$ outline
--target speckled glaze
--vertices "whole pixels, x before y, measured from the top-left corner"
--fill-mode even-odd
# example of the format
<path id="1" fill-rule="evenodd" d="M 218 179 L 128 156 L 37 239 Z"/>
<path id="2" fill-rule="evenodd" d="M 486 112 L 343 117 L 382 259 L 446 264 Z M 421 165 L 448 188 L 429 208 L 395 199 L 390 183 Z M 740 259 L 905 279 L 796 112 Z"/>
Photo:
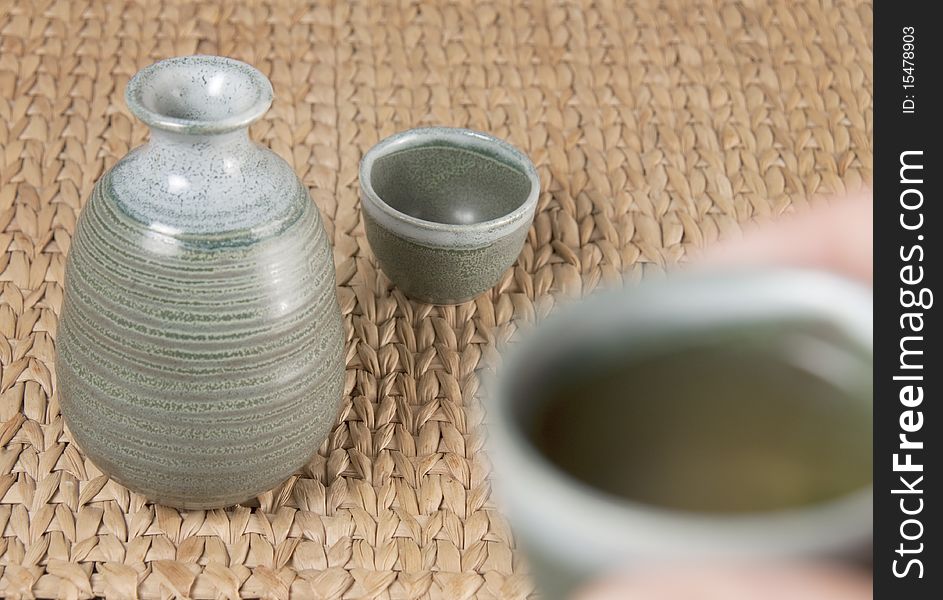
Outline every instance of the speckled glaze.
<path id="1" fill-rule="evenodd" d="M 519 255 L 534 217 L 540 186 L 536 170 L 527 156 L 506 142 L 483 133 L 457 128 L 434 127 L 408 130 L 383 140 L 365 155 L 360 165 L 360 183 L 365 229 L 369 243 L 382 269 L 403 292 L 415 299 L 435 304 L 453 304 L 468 300 L 494 286 Z"/>
<path id="2" fill-rule="evenodd" d="M 336 297 L 332 253 L 316 207 L 288 164 L 267 149 L 248 140 L 247 126 L 269 109 L 273 90 L 264 76 L 249 65 L 221 57 L 195 56 L 164 60 L 141 71 L 129 83 L 126 96 L 131 111 L 152 128 L 150 142 L 132 151 L 101 178 L 81 215 L 66 266 L 65 295 L 58 338 L 57 378 L 62 412 L 75 440 L 98 467 L 117 481 L 155 501 L 184 508 L 220 507 L 243 501 L 276 485 L 308 461 L 333 425 L 342 393 L 344 333 Z"/>

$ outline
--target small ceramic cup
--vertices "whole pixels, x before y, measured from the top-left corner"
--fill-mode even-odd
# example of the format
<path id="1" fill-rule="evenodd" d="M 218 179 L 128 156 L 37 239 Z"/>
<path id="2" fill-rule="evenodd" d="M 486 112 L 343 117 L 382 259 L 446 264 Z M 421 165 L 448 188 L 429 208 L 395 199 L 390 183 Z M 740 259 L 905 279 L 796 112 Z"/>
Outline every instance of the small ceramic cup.
<path id="1" fill-rule="evenodd" d="M 796 270 L 681 276 L 609 292 L 573 305 L 540 325 L 511 349 L 487 394 L 488 458 L 493 466 L 495 494 L 527 559 L 543 598 L 570 598 L 575 588 L 610 572 L 654 563 L 814 559 L 819 557 L 861 560 L 867 555 L 872 533 L 872 488 L 871 484 L 872 302 L 869 290 L 827 274 Z M 759 382 L 781 390 L 766 397 L 722 396 L 723 382 L 745 376 L 756 353 L 770 351 L 771 364 L 790 369 L 776 382 L 761 375 Z M 744 481 L 754 470 L 773 501 L 762 509 L 694 509 L 706 486 L 739 503 L 753 484 Z M 808 451 L 811 457 L 781 461 L 786 456 L 769 452 L 769 443 L 728 448 L 730 437 L 704 437 L 705 427 L 734 430 L 733 440 L 792 439 L 792 448 L 809 448 L 810 434 L 830 452 Z M 603 478 L 622 484 L 637 473 L 645 494 L 656 488 L 649 483 L 662 477 L 671 502 L 613 492 Z M 717 360 L 716 348 L 742 358 L 724 363 L 719 390 L 697 379 Z M 693 356 L 675 353 L 684 347 L 704 352 L 696 365 L 682 359 L 666 371 L 663 363 L 642 362 L 646 358 Z M 633 364 L 662 364 L 660 381 L 668 387 L 646 387 L 643 381 L 650 370 L 631 370 Z M 693 411 L 679 415 L 676 382 L 697 393 L 688 395 Z M 605 394 L 592 386 L 620 368 L 619 388 L 609 385 Z M 546 428 L 554 402 L 570 403 L 555 427 Z M 804 482 L 826 482 L 806 501 Z M 716 477 L 705 472 L 725 465 L 738 474 Z M 756 420 L 754 404 L 779 411 Z M 587 448 L 617 448 L 620 452 L 584 452 Z M 810 473 L 814 480 L 795 477 L 797 471 Z M 578 393 L 558 392 L 573 384 Z M 689 465 L 709 465 L 707 470 L 692 470 Z M 822 461 L 822 456 L 838 456 L 838 461 Z"/>
<path id="2" fill-rule="evenodd" d="M 508 143 L 487 134 L 460 128 L 431 127 L 408 130 L 385 139 L 368 151 L 361 162 L 359 174 L 365 227 L 368 240 L 381 268 L 406 295 L 418 300 L 435 304 L 454 304 L 468 300 L 494 286 L 519 255 L 534 217 L 539 193 L 539 180 L 535 167 L 526 155 Z"/>

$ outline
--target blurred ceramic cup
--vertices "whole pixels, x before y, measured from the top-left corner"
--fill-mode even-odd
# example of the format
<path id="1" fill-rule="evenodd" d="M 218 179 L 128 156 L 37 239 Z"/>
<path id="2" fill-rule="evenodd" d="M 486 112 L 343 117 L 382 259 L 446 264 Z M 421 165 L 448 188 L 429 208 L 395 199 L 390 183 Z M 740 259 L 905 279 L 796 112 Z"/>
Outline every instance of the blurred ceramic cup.
<path id="1" fill-rule="evenodd" d="M 434 127 L 408 130 L 385 139 L 368 151 L 361 162 L 359 174 L 365 227 L 368 240 L 381 268 L 404 293 L 415 299 L 435 304 L 453 304 L 468 300 L 494 286 L 519 255 L 534 217 L 539 191 L 539 179 L 534 165 L 524 154 L 506 142 L 486 134 L 465 129 Z"/>
<path id="2" fill-rule="evenodd" d="M 497 493 L 544 598 L 562 598 L 593 575 L 642 564 L 721 560 L 736 561 L 863 557 L 869 552 L 872 529 L 871 411 L 872 399 L 872 301 L 869 289 L 828 274 L 794 269 L 687 274 L 600 295 L 573 305 L 540 325 L 511 350 L 487 393 L 489 446 Z"/>

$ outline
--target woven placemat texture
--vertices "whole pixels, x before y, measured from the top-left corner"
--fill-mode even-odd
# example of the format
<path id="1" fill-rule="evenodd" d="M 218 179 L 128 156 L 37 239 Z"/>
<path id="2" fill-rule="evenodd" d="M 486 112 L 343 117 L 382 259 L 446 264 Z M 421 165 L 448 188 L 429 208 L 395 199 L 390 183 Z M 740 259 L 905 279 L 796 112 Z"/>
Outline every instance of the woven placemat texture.
<path id="1" fill-rule="evenodd" d="M 507 523 L 492 503 L 481 427 L 478 368 L 496 361 L 496 348 L 564 298 L 582 295 L 605 283 L 637 278 L 683 259 L 687 251 L 815 198 L 871 182 L 871 5 L 851 2 L 664 2 L 460 0 L 426 5 L 412 0 L 377 3 L 339 1 L 316 7 L 284 1 L 218 6 L 168 0 L 132 0 L 112 3 L 0 0 L 0 594 L 9 597 L 245 597 L 522 598 L 534 591 Z M 59 413 L 53 364 L 64 265 L 76 219 L 97 177 L 146 137 L 146 127 L 131 118 L 122 96 L 129 76 L 159 58 L 192 53 L 223 54 L 253 63 L 271 78 L 277 96 L 272 110 L 251 132 L 292 164 L 321 210 L 334 245 L 339 296 L 348 335 L 346 399 L 338 425 L 313 462 L 284 485 L 242 508 L 189 512 L 153 505 L 106 478 L 71 442 Z M 379 271 L 363 234 L 357 184 L 358 161 L 365 150 L 389 133 L 426 123 L 467 126 L 506 138 L 530 154 L 544 185 L 537 217 L 519 261 L 494 290 L 460 307 L 434 307 L 408 301 Z"/>

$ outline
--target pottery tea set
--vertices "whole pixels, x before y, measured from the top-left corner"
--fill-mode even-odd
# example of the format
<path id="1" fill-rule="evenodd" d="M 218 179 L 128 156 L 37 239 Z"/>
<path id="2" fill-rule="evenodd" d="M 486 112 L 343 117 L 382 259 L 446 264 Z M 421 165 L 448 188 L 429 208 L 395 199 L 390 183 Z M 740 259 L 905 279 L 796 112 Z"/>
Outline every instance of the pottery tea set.
<path id="1" fill-rule="evenodd" d="M 76 441 L 97 466 L 119 482 L 157 502 L 184 508 L 221 507 L 244 501 L 277 485 L 309 460 L 333 425 L 343 393 L 345 336 L 336 296 L 332 252 L 317 209 L 291 167 L 272 151 L 249 140 L 248 127 L 268 110 L 274 96 L 270 81 L 251 65 L 223 57 L 192 56 L 164 60 L 142 70 L 129 81 L 125 97 L 132 113 L 150 127 L 150 141 L 129 153 L 99 180 L 81 216 L 67 264 L 57 366 L 62 412 Z M 415 129 L 384 140 L 364 157 L 360 173 L 366 234 L 384 271 L 411 297 L 433 303 L 459 303 L 488 289 L 517 258 L 533 218 L 540 186 L 536 170 L 526 156 L 500 139 L 463 129 Z"/>
<path id="2" fill-rule="evenodd" d="M 868 291 L 824 273 L 771 270 L 681 277 L 597 295 L 556 314 L 515 347 L 489 389 L 487 428 L 499 493 L 544 589 L 561 594 L 590 573 L 636 558 L 673 558 L 715 554 L 765 557 L 849 554 L 870 540 L 870 410 L 871 300 Z M 307 190 L 285 161 L 248 138 L 248 126 L 268 111 L 274 90 L 263 74 L 246 63 L 216 56 L 188 56 L 161 61 L 138 72 L 126 87 L 127 106 L 150 128 L 150 141 L 132 151 L 100 178 L 79 220 L 67 262 L 56 369 L 62 414 L 77 444 L 104 473 L 151 500 L 186 509 L 223 507 L 247 500 L 279 484 L 308 461 L 331 430 L 343 396 L 345 333 L 336 297 L 331 245 Z M 363 156 L 359 176 L 365 233 L 381 268 L 408 297 L 435 305 L 463 302 L 491 288 L 517 259 L 535 215 L 540 187 L 537 171 L 527 156 L 499 138 L 466 129 L 435 127 L 409 130 L 383 140 Z M 715 411 L 662 384 L 677 378 L 711 382 L 725 404 Z M 802 360 L 812 355 L 838 361 L 845 367 L 824 375 Z M 766 455 L 781 471 L 751 479 L 743 473 Z M 765 393 L 784 384 L 800 387 L 801 402 Z"/>

